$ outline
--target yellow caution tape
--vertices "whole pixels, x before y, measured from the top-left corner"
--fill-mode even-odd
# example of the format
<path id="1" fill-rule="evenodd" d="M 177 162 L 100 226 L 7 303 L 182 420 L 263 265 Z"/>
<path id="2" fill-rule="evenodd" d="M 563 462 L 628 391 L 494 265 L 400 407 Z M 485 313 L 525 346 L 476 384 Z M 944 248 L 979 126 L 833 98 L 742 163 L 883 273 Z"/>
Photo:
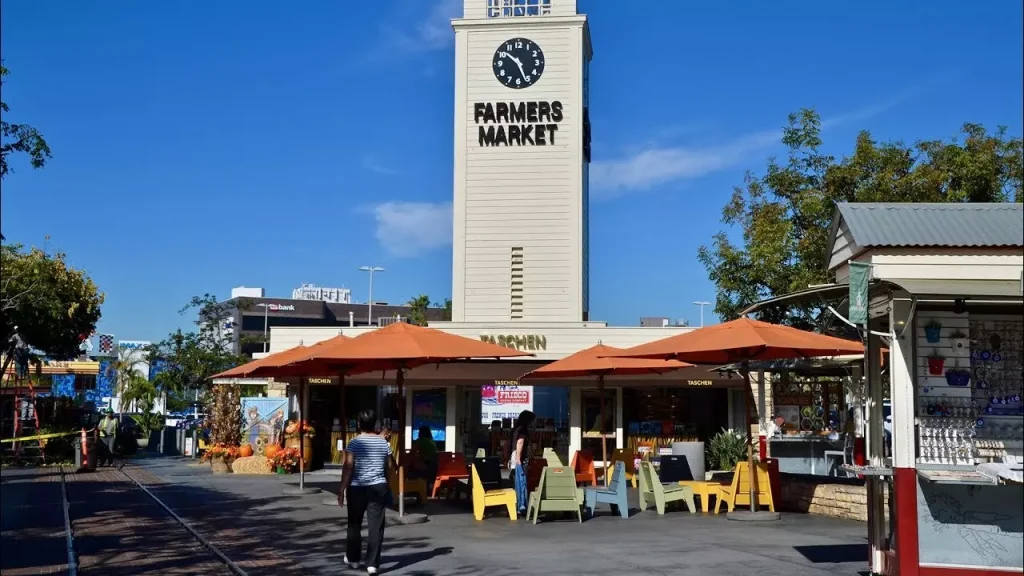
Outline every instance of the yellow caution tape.
<path id="1" fill-rule="evenodd" d="M 80 435 L 82 431 L 74 431 L 76 432 L 60 433 L 55 433 L 5 439 L 0 439 L 0 443 L 7 443 L 20 442 L 34 440 L 39 440 L 67 436 Z"/>

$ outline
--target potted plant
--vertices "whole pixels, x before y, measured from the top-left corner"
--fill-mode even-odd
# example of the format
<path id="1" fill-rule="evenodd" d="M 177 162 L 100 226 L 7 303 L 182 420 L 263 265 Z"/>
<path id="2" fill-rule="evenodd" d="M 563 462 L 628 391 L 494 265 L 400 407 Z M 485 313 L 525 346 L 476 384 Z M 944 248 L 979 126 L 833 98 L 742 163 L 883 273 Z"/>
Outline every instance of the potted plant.
<path id="1" fill-rule="evenodd" d="M 960 330 L 958 328 L 950 335 L 951 345 L 954 351 L 970 351 L 970 342 L 968 336 Z"/>
<path id="2" fill-rule="evenodd" d="M 928 322 L 924 327 L 925 336 L 928 343 L 938 343 L 941 338 L 941 323 L 933 319 Z"/>
<path id="3" fill-rule="evenodd" d="M 943 375 L 943 372 L 945 357 L 941 355 L 938 351 L 933 349 L 932 353 L 927 357 L 929 374 L 935 376 L 939 376 Z"/>
<path id="4" fill-rule="evenodd" d="M 707 444 L 706 451 L 707 460 L 712 471 L 733 471 L 738 462 L 746 458 L 747 445 L 745 436 L 741 433 L 723 428 L 720 432 L 713 437 Z"/>
<path id="5" fill-rule="evenodd" d="M 222 474 L 231 472 L 230 463 L 238 456 L 238 447 L 221 444 L 216 444 L 206 449 L 202 456 L 202 461 L 209 461 L 214 474 Z"/>

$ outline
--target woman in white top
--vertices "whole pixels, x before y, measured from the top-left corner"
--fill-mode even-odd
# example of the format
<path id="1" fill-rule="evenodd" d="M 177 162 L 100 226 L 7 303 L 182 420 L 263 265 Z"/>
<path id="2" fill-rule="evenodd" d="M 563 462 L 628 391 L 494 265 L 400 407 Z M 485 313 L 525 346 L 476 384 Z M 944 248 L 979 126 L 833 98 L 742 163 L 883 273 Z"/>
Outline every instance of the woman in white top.
<path id="1" fill-rule="evenodd" d="M 360 434 L 350 442 L 346 448 L 345 460 L 338 501 L 342 507 L 348 499 L 347 532 L 347 546 L 344 561 L 352 569 L 358 568 L 361 554 L 361 527 L 365 513 L 368 524 L 368 544 L 365 562 L 368 574 L 378 574 L 385 524 L 385 509 L 388 498 L 386 467 L 394 461 L 390 442 L 375 432 L 376 415 L 373 410 L 365 409 L 358 414 L 357 423 Z"/>

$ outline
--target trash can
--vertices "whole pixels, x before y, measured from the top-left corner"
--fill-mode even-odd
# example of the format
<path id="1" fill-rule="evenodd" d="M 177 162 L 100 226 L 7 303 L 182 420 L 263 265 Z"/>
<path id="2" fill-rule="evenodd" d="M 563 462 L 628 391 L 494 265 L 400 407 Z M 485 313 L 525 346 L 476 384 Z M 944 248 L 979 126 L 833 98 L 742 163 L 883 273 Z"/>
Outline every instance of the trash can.
<path id="1" fill-rule="evenodd" d="M 95 471 L 98 459 L 98 448 L 96 445 L 96 438 L 92 435 L 86 435 L 85 451 L 82 448 L 82 438 L 80 434 L 74 440 L 76 471 Z"/>

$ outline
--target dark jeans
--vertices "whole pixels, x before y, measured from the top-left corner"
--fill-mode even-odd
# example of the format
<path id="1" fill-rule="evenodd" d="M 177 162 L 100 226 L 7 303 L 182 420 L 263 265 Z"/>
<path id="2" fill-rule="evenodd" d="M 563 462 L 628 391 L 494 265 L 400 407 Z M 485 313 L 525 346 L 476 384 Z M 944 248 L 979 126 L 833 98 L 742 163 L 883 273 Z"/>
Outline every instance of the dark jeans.
<path id="1" fill-rule="evenodd" d="M 388 493 L 387 484 L 383 483 L 370 486 L 350 486 L 346 492 L 346 500 L 348 515 L 346 556 L 349 562 L 360 562 L 362 541 L 361 536 L 362 521 L 365 513 L 368 524 L 368 543 L 365 563 L 367 567 L 379 568 L 385 525 L 385 514 L 386 498 Z"/>

